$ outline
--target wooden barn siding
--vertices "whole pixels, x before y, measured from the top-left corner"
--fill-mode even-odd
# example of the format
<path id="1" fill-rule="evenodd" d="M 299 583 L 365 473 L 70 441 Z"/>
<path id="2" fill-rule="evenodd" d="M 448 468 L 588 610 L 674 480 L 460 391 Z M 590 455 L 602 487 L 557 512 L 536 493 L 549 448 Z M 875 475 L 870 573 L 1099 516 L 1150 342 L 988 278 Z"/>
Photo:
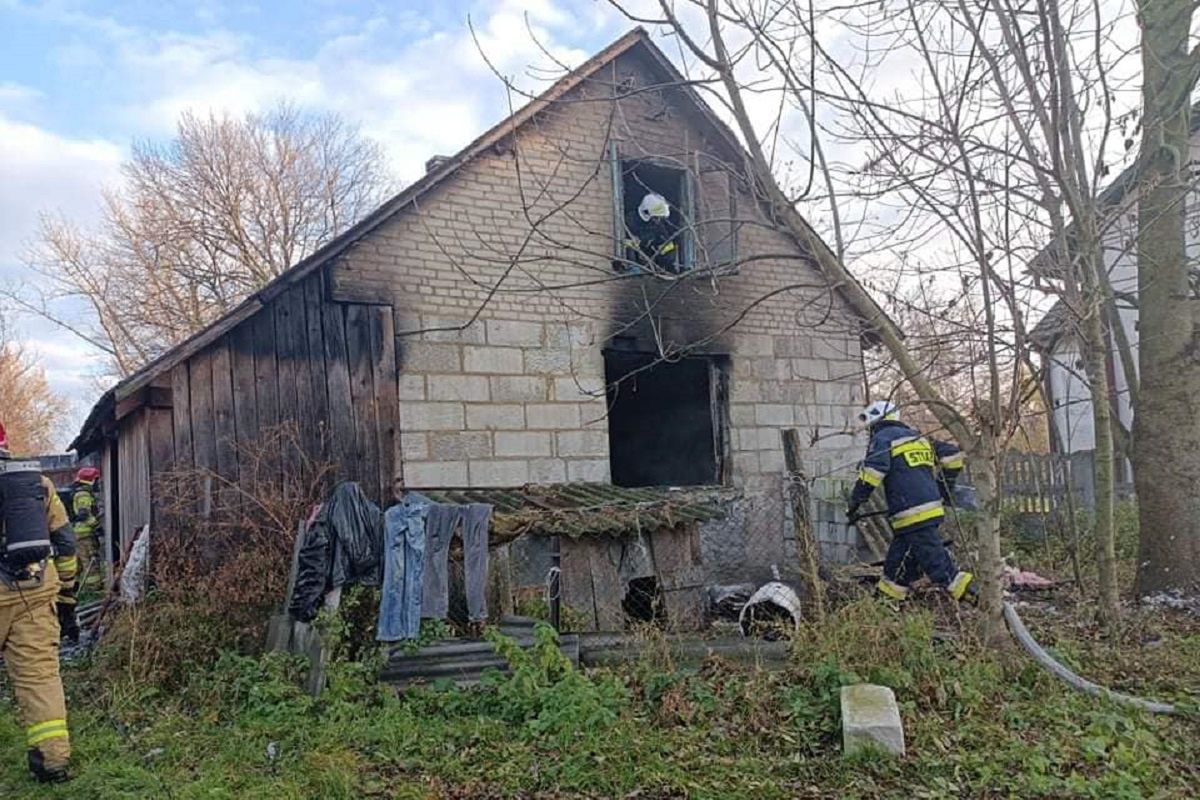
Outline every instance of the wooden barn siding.
<path id="1" fill-rule="evenodd" d="M 121 427 L 117 441 L 118 469 L 117 491 L 120 510 L 118 517 L 120 547 L 123 553 L 138 527 L 151 522 L 150 455 L 148 444 L 148 409 L 141 409 L 130 415 Z"/>
<path id="2" fill-rule="evenodd" d="M 315 461 L 334 460 L 339 466 L 339 479 L 357 480 L 375 501 L 389 501 L 398 468 L 398 399 L 393 314 L 390 306 L 338 303 L 327 300 L 320 272 L 282 292 L 262 310 L 171 373 L 172 409 L 165 410 L 169 421 L 171 454 L 178 466 L 207 468 L 232 481 L 265 483 L 270 490 L 295 491 L 285 478 L 296 470 L 305 456 Z M 286 437 L 274 443 L 284 448 L 279 457 L 280 471 L 257 475 L 245 457 L 263 433 L 289 421 L 293 424 L 303 453 L 291 447 Z"/>

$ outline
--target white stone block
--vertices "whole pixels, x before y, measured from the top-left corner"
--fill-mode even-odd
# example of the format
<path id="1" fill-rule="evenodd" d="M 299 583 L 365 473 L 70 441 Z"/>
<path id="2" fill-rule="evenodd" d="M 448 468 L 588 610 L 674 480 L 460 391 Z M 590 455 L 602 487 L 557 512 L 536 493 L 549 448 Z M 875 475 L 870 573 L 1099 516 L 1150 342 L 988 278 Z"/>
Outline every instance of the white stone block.
<path id="1" fill-rule="evenodd" d="M 547 399 L 548 385 L 545 378 L 533 376 L 505 376 L 490 378 L 492 399 L 499 402 L 542 402 Z"/>
<path id="2" fill-rule="evenodd" d="M 551 434 L 547 432 L 506 432 L 502 431 L 495 433 L 495 455 L 499 457 L 512 456 L 549 456 L 551 452 Z"/>
<path id="3" fill-rule="evenodd" d="M 464 422 L 463 405 L 459 403 L 408 402 L 399 404 L 401 431 L 462 430 Z"/>
<path id="4" fill-rule="evenodd" d="M 543 404 L 530 404 L 526 406 L 527 426 L 532 429 L 567 430 L 579 429 L 581 423 L 580 405 L 571 403 L 547 403 Z"/>
<path id="5" fill-rule="evenodd" d="M 466 406 L 466 422 L 469 429 L 523 430 L 525 426 L 525 419 L 524 406 L 517 404 L 490 404 L 476 405 L 472 404 Z"/>
<path id="6" fill-rule="evenodd" d="M 556 454 L 561 457 L 597 456 L 606 456 L 608 452 L 608 443 L 607 432 L 596 430 L 587 430 L 585 431 L 568 431 L 560 432 L 556 435 L 557 445 Z"/>
<path id="7" fill-rule="evenodd" d="M 567 375 L 572 373 L 572 356 L 570 350 L 550 349 L 527 349 L 524 356 L 525 372 L 532 375 Z"/>
<path id="8" fill-rule="evenodd" d="M 427 379 L 428 395 L 430 400 L 488 401 L 490 399 L 488 378 L 477 375 L 429 375 Z"/>
<path id="9" fill-rule="evenodd" d="M 398 380 L 398 400 L 423 400 L 427 399 L 426 394 L 425 376 L 420 374 L 402 374 Z"/>
<path id="10" fill-rule="evenodd" d="M 414 433 L 405 431 L 400 433 L 401 443 L 401 453 L 402 457 L 406 462 L 412 460 L 424 460 L 428 458 L 428 435 L 424 433 Z"/>
<path id="11" fill-rule="evenodd" d="M 567 464 L 567 473 L 569 481 L 596 482 L 606 482 L 610 480 L 609 464 L 608 460 L 569 460 Z"/>
<path id="12" fill-rule="evenodd" d="M 603 399 L 605 395 L 605 384 L 603 379 L 591 377 L 573 376 L 554 379 L 554 395 L 553 400 L 559 402 L 587 402 L 598 398 Z"/>
<path id="13" fill-rule="evenodd" d="M 567 481 L 567 462 L 561 459 L 549 458 L 531 459 L 529 467 L 529 478 L 532 483 L 560 483 Z"/>
<path id="14" fill-rule="evenodd" d="M 540 323 L 502 320 L 487 320 L 486 326 L 488 344 L 510 346 L 538 347 L 542 345 L 543 327 Z"/>
<path id="15" fill-rule="evenodd" d="M 865 749 L 871 749 L 902 757 L 905 753 L 905 739 L 898 707 L 893 691 L 888 687 L 869 684 L 858 684 L 842 687 L 840 695 L 844 754 L 850 755 Z"/>
<path id="16" fill-rule="evenodd" d="M 755 407 L 756 423 L 761 426 L 788 426 L 794 423 L 793 409 L 790 405 L 778 404 L 760 404 Z"/>
<path id="17" fill-rule="evenodd" d="M 521 350 L 513 348 L 482 346 L 464 346 L 464 371 L 474 373 L 503 374 L 517 375 L 523 373 L 523 358 Z"/>
<path id="18" fill-rule="evenodd" d="M 477 487 L 519 487 L 529 482 L 529 463 L 524 460 L 482 460 L 469 462 L 469 470 L 470 486 Z"/>
<path id="19" fill-rule="evenodd" d="M 398 341 L 401 372 L 457 372 L 461 370 L 460 349 L 457 345 L 421 342 L 408 340 Z"/>
<path id="20" fill-rule="evenodd" d="M 467 485 L 468 477 L 467 462 L 413 462 L 404 464 L 405 484 L 412 487 L 462 487 Z"/>

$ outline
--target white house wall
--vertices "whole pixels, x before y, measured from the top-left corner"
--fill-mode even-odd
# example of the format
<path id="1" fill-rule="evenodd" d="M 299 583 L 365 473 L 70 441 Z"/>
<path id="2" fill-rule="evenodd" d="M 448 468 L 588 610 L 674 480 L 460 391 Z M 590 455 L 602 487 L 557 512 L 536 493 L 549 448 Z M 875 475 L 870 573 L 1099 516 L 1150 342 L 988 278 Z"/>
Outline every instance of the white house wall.
<path id="1" fill-rule="evenodd" d="M 1047 363 L 1059 446 L 1062 452 L 1073 453 L 1094 449 L 1094 430 L 1092 426 L 1090 399 L 1082 367 L 1076 365 L 1080 358 L 1078 346 L 1070 337 L 1063 337 L 1049 355 Z M 1135 198 L 1124 202 L 1103 233 L 1105 263 L 1114 292 L 1119 296 L 1124 293 L 1137 295 L 1137 259 L 1136 255 L 1137 203 Z M 1133 411 L 1125 371 L 1114 341 L 1113 348 L 1114 386 L 1121 420 L 1127 427 L 1132 425 Z M 1189 260 L 1193 263 L 1200 262 L 1200 193 L 1194 189 L 1188 209 L 1187 244 Z M 1132 347 L 1135 368 L 1138 355 L 1138 310 L 1118 300 L 1118 313 L 1126 335 Z M 1191 148 L 1191 162 L 1200 165 L 1200 135 L 1193 134 Z"/>

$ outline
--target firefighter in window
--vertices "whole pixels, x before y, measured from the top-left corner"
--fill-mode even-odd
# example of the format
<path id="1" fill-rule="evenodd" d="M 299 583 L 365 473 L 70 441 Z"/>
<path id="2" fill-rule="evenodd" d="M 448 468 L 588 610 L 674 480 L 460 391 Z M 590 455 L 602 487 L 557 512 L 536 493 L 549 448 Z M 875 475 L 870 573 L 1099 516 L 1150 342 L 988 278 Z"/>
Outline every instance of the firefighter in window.
<path id="1" fill-rule="evenodd" d="M 649 192 L 642 199 L 638 208 L 638 218 L 641 222 L 626 230 L 629 235 L 624 244 L 628 261 L 659 271 L 678 272 L 679 254 L 678 231 L 670 224 L 671 208 L 667 200 L 659 193 Z"/>

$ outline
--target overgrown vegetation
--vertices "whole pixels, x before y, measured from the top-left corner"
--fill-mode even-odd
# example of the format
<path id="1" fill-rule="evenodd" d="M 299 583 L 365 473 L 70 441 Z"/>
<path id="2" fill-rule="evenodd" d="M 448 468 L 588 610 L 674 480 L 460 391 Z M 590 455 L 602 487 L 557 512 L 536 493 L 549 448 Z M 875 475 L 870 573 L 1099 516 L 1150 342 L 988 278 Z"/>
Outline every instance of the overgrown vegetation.
<path id="1" fill-rule="evenodd" d="M 307 457 L 292 423 L 264 431 L 256 442 L 237 453 L 243 479 L 237 483 L 200 468 L 163 473 L 155 497 L 166 499 L 151 539 L 150 577 L 154 588 L 145 603 L 116 619 L 97 658 L 104 673 L 122 675 L 134 683 L 172 690 L 185 684 L 196 670 L 212 666 L 224 651 L 254 652 L 263 645 L 263 622 L 283 602 L 288 574 L 281 566 L 289 564 L 298 521 L 307 518 L 310 508 L 328 495 L 333 467 Z M 289 471 L 288 491 L 280 491 L 285 463 Z"/>
<path id="2" fill-rule="evenodd" d="M 26 782 L 20 729 L 9 705 L 0 714 L 0 783 L 6 797 L 456 797 L 852 797 L 1189 797 L 1200 780 L 1200 739 L 1192 722 L 1139 715 L 1073 693 L 1017 653 L 995 653 L 967 639 L 934 641 L 934 613 L 917 607 L 899 614 L 865 598 L 835 610 L 824 625 L 805 625 L 796 640 L 792 666 L 770 674 L 711 660 L 698 670 L 682 670 L 655 658 L 617 671 L 577 672 L 562 658 L 549 627 L 540 626 L 530 652 L 490 634 L 512 665 L 511 675 L 492 674 L 472 690 L 433 685 L 397 694 L 373 681 L 375 663 L 338 661 L 330 667 L 330 688 L 316 701 L 299 689 L 302 664 L 291 657 L 223 654 L 210 667 L 194 669 L 171 691 L 103 669 L 101 662 L 72 667 L 67 674 L 79 775 L 74 784 L 49 791 Z M 1071 624 L 1062 618 L 1034 620 L 1045 640 L 1070 662 L 1123 688 L 1177 700 L 1200 683 L 1200 624 L 1181 615 L 1139 617 L 1157 644 L 1148 648 L 1133 629 L 1119 641 L 1096 640 L 1090 623 Z M 902 761 L 841 759 L 837 701 L 839 686 L 863 679 L 894 686 L 907 727 L 910 755 Z"/>

